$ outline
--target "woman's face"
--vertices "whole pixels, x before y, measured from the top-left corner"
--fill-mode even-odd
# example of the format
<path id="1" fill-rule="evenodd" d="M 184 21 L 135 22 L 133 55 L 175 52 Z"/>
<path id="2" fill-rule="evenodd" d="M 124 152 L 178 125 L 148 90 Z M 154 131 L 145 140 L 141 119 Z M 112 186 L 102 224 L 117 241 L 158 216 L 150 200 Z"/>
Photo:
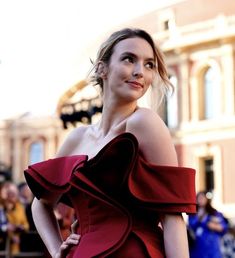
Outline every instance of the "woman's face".
<path id="1" fill-rule="evenodd" d="M 198 194 L 197 198 L 197 202 L 200 207 L 205 207 L 208 201 L 207 198 L 204 193 L 199 193 L 201 194 Z"/>
<path id="2" fill-rule="evenodd" d="M 132 101 L 136 100 L 142 97 L 152 83 L 156 75 L 156 65 L 153 50 L 149 43 L 145 40 L 141 38 L 135 37 L 137 38 L 131 38 L 120 41 L 115 47 L 109 63 L 107 67 L 107 71 L 106 76 L 104 80 L 104 91 L 110 91 L 123 100 Z"/>

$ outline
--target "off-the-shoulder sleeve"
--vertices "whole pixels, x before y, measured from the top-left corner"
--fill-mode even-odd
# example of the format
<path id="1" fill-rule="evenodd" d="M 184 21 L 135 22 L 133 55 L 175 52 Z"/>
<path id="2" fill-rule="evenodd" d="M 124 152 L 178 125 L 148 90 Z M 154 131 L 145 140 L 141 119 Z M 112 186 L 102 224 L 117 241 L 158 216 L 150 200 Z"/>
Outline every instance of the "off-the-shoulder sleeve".
<path id="1" fill-rule="evenodd" d="M 84 162 L 87 160 L 87 156 L 83 155 L 75 155 L 73 156 L 61 157 L 48 160 L 31 165 L 24 172 L 26 181 L 34 195 L 39 199 L 43 196 L 46 197 L 48 193 L 53 192 L 61 193 L 62 194 L 68 191 L 70 187 L 69 181 L 73 172 L 81 166 L 83 166 Z"/>
<path id="2" fill-rule="evenodd" d="M 148 163 L 140 156 L 139 156 L 136 161 L 135 165 L 129 176 L 128 183 L 129 189 L 132 195 L 137 199 L 141 206 L 158 211 L 164 212 L 175 213 L 181 212 L 192 213 L 196 213 L 196 205 L 195 182 L 195 170 L 191 168 L 182 167 L 164 166 L 160 166 Z"/>

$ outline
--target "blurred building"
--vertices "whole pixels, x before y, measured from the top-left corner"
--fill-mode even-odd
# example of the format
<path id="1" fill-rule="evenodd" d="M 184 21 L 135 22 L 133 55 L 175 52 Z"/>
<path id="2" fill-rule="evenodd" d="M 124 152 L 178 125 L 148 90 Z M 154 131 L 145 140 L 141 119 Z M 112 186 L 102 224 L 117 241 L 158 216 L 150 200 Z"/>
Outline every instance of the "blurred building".
<path id="1" fill-rule="evenodd" d="M 169 97 L 161 111 L 162 116 L 171 130 L 177 150 L 180 165 L 193 166 L 197 171 L 197 190 L 207 190 L 213 192 L 215 207 L 220 208 L 230 217 L 235 217 L 235 193 L 233 187 L 235 180 L 235 164 L 233 158 L 235 151 L 235 46 L 235 2 L 231 0 L 220 1 L 216 0 L 187 0 L 163 9 L 154 11 L 133 21 L 132 26 L 141 27 L 151 32 L 157 43 L 165 53 L 171 79 L 175 86 L 174 96 Z"/>
<path id="2" fill-rule="evenodd" d="M 0 161 L 2 165 L 0 181 L 3 181 L 6 177 L 18 183 L 24 181 L 23 170 L 25 168 L 30 164 L 41 161 L 44 159 L 54 156 L 60 142 L 61 137 L 63 137 L 63 129 L 59 118 L 55 117 L 35 117 L 28 114 L 26 114 L 19 117 L 3 121 L 0 121 Z"/>
<path id="3" fill-rule="evenodd" d="M 235 5 L 234 0 L 187 0 L 162 9 L 155 10 L 126 24 L 121 24 L 120 28 L 125 26 L 138 27 L 145 29 L 151 33 L 158 44 L 164 52 L 171 80 L 175 87 L 174 95 L 169 95 L 161 108 L 157 109 L 155 96 L 157 92 L 153 89 L 147 99 L 148 105 L 160 113 L 171 131 L 178 155 L 180 165 L 193 167 L 197 170 L 196 181 L 197 190 L 207 190 L 213 192 L 215 206 L 220 209 L 229 217 L 235 217 L 235 195 L 233 190 L 235 179 L 235 165 L 233 158 L 235 151 L 235 36 Z M 92 122 L 96 114 L 95 108 L 100 108 L 99 98 L 92 93 L 85 92 L 83 97 L 81 91 L 87 83 L 81 80 L 78 84 L 67 90 L 58 102 L 58 116 L 45 118 L 37 118 L 24 116 L 12 121 L 2 121 L 0 125 L 0 161 L 12 169 L 12 178 L 18 182 L 24 178 L 22 172 L 27 164 L 52 157 L 73 123 L 76 127 L 81 123 Z M 74 115 L 77 111 L 77 123 Z M 88 113 L 80 113 L 84 110 Z"/>

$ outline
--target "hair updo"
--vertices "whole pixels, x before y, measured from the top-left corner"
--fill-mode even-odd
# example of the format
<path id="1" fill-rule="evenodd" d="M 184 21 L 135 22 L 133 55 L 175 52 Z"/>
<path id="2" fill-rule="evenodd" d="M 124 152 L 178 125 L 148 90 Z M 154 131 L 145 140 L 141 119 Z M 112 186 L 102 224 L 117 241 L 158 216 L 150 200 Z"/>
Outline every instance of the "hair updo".
<path id="1" fill-rule="evenodd" d="M 98 65 L 100 61 L 104 62 L 108 65 L 114 50 L 114 47 L 121 41 L 129 38 L 133 38 L 137 37 L 145 40 L 149 43 L 152 48 L 154 54 L 154 58 L 156 63 L 156 70 L 160 76 L 160 80 L 163 84 L 160 91 L 165 92 L 172 88 L 172 84 L 169 80 L 168 75 L 162 53 L 159 49 L 155 44 L 151 36 L 145 31 L 141 29 L 131 28 L 126 28 L 115 32 L 101 45 L 99 50 L 95 61 L 93 64 L 92 74 L 90 78 L 90 82 L 94 85 L 100 85 L 101 89 L 103 89 L 103 80 L 100 76 L 98 72 Z"/>

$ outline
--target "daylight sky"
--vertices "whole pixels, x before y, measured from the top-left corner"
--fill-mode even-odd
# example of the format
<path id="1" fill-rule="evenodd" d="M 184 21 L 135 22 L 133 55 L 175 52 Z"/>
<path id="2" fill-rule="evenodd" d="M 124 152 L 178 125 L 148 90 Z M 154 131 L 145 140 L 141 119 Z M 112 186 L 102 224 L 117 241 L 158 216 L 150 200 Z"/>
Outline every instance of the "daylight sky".
<path id="1" fill-rule="evenodd" d="M 88 64 L 89 58 L 95 57 L 88 50 L 94 45 L 99 37 L 116 25 L 130 20 L 162 6 L 164 6 L 177 1 L 171 0 L 82 0 L 0 0 L 0 119 L 15 117 L 27 112 L 37 115 L 53 114 L 55 112 L 56 104 L 61 95 L 65 91 L 85 76 L 90 67 Z"/>

